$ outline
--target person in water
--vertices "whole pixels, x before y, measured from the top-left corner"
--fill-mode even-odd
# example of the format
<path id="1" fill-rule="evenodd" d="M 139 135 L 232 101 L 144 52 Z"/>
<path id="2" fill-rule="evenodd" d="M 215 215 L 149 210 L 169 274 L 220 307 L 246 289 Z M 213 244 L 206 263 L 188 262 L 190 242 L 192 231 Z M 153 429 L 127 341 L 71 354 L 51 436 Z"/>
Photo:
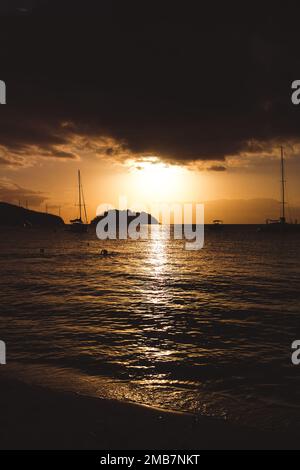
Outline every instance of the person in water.
<path id="1" fill-rule="evenodd" d="M 108 251 L 106 249 L 102 249 L 100 253 L 101 256 L 107 256 L 108 255 Z"/>

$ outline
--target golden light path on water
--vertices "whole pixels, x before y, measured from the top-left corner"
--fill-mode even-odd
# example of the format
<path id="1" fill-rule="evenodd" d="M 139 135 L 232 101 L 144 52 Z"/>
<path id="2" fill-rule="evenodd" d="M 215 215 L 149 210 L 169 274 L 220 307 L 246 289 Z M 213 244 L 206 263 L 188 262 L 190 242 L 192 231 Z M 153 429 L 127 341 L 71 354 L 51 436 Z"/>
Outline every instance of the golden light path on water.
<path id="1" fill-rule="evenodd" d="M 166 286 L 165 283 L 168 261 L 168 254 L 166 245 L 168 238 L 168 228 L 163 228 L 160 226 L 154 228 L 147 252 L 147 268 L 153 276 L 157 287 L 153 289 L 151 288 L 141 293 L 147 303 L 152 303 L 155 308 L 151 314 L 146 314 L 152 316 L 154 321 L 158 316 L 162 317 L 160 309 L 166 302 L 170 295 Z M 140 347 L 142 355 L 148 357 L 150 361 L 162 361 L 175 353 L 172 349 L 167 349 L 160 347 L 149 346 L 146 344 Z M 167 331 L 173 326 L 168 323 L 160 326 L 161 331 Z M 152 383 L 154 379 L 150 378 L 143 383 L 146 385 Z"/>

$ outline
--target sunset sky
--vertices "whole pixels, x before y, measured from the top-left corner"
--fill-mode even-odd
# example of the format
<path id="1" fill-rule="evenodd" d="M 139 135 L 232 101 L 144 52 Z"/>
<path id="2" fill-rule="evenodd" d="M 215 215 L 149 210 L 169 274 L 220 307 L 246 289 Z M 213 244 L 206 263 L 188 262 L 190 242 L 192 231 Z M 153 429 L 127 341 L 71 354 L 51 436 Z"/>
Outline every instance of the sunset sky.
<path id="1" fill-rule="evenodd" d="M 89 219 L 94 218 L 98 204 L 107 203 L 117 205 L 119 196 L 127 196 L 129 207 L 137 202 L 150 205 L 154 202 L 207 202 L 207 221 L 220 218 L 227 222 L 263 222 L 265 218 L 279 216 L 280 178 L 280 145 L 285 145 L 288 186 L 288 197 L 292 217 L 300 217 L 300 139 L 299 130 L 300 108 L 291 104 L 291 82 L 300 78 L 299 31 L 297 21 L 288 10 L 286 19 L 275 6 L 257 11 L 244 6 L 243 22 L 236 23 L 234 13 L 228 7 L 207 10 L 168 3 L 143 2 L 143 8 L 136 2 L 99 2 L 95 12 L 82 5 L 62 9 L 66 2 L 44 1 L 3 2 L 2 12 L 12 16 L 2 19 L 0 31 L 0 78 L 7 84 L 7 105 L 0 106 L 0 200 L 25 205 L 35 209 L 58 213 L 58 205 L 65 222 L 76 214 L 76 185 L 77 169 L 81 169 Z M 42 16 L 46 12 L 54 16 Z"/>

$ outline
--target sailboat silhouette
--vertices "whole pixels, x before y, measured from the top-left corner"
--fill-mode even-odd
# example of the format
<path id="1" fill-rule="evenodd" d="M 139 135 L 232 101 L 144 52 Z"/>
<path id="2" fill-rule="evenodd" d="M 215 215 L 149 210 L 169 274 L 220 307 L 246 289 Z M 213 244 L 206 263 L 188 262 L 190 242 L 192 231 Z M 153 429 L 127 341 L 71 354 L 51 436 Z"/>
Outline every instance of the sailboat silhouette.
<path id="1" fill-rule="evenodd" d="M 280 147 L 281 151 L 281 194 L 280 211 L 280 215 L 279 219 L 267 219 L 265 226 L 262 226 L 261 229 L 263 231 L 283 231 L 298 230 L 300 229 L 300 225 L 297 225 L 297 223 L 291 223 L 287 222 L 286 217 L 286 188 L 285 169 L 285 165 L 284 150 L 283 146 Z"/>
<path id="2" fill-rule="evenodd" d="M 86 233 L 88 228 L 88 225 L 86 209 L 83 191 L 82 185 L 81 178 L 80 170 L 78 170 L 78 198 L 79 216 L 78 218 L 70 220 L 71 225 L 70 226 L 70 230 L 75 233 Z M 85 220 L 85 222 L 83 222 L 82 217 L 82 209 L 83 209 Z"/>

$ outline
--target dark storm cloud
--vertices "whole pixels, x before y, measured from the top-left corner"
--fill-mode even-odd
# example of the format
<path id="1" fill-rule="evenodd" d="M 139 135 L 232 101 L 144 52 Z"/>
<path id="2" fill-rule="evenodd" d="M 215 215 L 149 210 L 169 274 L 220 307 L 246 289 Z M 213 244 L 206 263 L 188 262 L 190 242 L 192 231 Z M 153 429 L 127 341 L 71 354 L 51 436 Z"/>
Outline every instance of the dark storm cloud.
<path id="1" fill-rule="evenodd" d="M 104 136 L 113 138 L 134 154 L 157 155 L 169 162 L 225 161 L 227 155 L 238 155 L 249 149 L 248 140 L 265 142 L 277 140 L 299 139 L 298 127 L 300 112 L 290 101 L 290 86 L 292 81 L 300 77 L 298 46 L 300 35 L 296 16 L 274 4 L 257 8 L 253 5 L 230 8 L 229 4 L 204 9 L 202 2 L 171 3 L 167 2 L 115 2 L 99 1 L 94 7 L 90 3 L 50 2 L 22 2 L 22 8 L 29 8 L 31 13 L 26 19 L 8 18 L 0 31 L 1 78 L 7 82 L 7 105 L 0 107 L 0 144 L 9 152 L 29 153 L 32 146 L 38 147 L 42 156 L 61 158 L 77 158 L 70 143 L 74 135 L 95 139 Z M 106 156 L 115 156 L 112 148 L 106 150 Z"/>
<path id="2" fill-rule="evenodd" d="M 68 132 L 61 132 L 57 125 L 59 121 L 55 121 L 50 123 L 46 116 L 42 115 L 36 115 L 28 108 L 26 113 L 21 109 L 16 108 L 12 111 L 5 106 L 0 108 L 0 114 L 2 119 L 0 131 L 0 144 L 8 148 L 14 152 L 20 152 L 29 145 L 37 145 L 43 147 L 46 151 L 57 146 L 66 144 L 68 137 Z"/>

